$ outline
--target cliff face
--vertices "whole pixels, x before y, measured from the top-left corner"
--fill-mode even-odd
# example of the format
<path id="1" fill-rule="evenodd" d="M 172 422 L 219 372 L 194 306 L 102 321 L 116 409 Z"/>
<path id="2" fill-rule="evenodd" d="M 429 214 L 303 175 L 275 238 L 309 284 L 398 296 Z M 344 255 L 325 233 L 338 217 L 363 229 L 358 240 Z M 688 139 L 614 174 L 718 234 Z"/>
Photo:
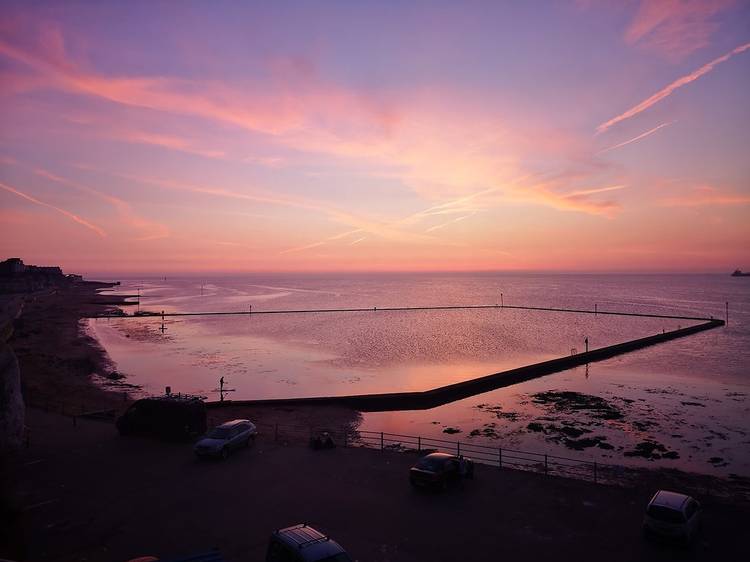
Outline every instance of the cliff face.
<path id="1" fill-rule="evenodd" d="M 20 377 L 20 372 L 17 359 L 10 346 L 3 341 L 0 345 L 0 452 L 20 447 L 22 443 L 24 423 L 24 405 L 21 392 Z"/>
<path id="2" fill-rule="evenodd" d="M 20 447 L 23 441 L 25 408 L 21 391 L 20 371 L 17 359 L 12 349 L 6 341 L 12 333 L 13 320 L 17 317 L 20 308 L 20 300 L 0 303 L 5 306 L 0 307 L 0 452 Z"/>

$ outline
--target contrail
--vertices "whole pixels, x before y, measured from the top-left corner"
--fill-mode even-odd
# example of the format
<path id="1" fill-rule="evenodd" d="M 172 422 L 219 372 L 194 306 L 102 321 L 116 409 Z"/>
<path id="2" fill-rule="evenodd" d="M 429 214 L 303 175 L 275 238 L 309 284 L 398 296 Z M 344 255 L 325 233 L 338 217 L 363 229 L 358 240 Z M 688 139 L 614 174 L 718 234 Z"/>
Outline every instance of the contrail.
<path id="1" fill-rule="evenodd" d="M 630 118 L 640 113 L 672 94 L 675 90 L 692 82 L 711 71 L 719 64 L 725 62 L 735 55 L 750 49 L 750 43 L 746 43 L 736 48 L 724 55 L 708 63 L 691 73 L 676 80 L 669 85 L 647 99 L 623 113 L 599 125 L 596 129 L 597 134 L 604 132 L 612 126 L 622 121 Z"/>
<path id="2" fill-rule="evenodd" d="M 584 196 L 606 192 L 624 189 L 628 186 L 625 185 L 616 185 L 600 188 L 596 188 L 571 192 L 563 195 L 560 197 L 567 198 L 572 198 Z"/>
<path id="3" fill-rule="evenodd" d="M 425 232 L 432 232 L 436 230 L 441 229 L 454 223 L 462 221 L 476 214 L 476 212 L 467 215 L 463 215 L 446 222 L 428 228 Z"/>
<path id="4" fill-rule="evenodd" d="M 662 128 L 675 123 L 677 121 L 672 121 L 663 123 L 633 138 L 615 145 L 602 150 L 596 153 L 596 155 L 600 155 L 610 151 L 627 145 L 637 141 L 650 135 Z"/>
<path id="5" fill-rule="evenodd" d="M 99 227 L 72 213 L 68 211 L 37 199 L 2 183 L 0 183 L 0 188 L 1 188 L 20 197 L 39 205 L 52 209 L 66 216 L 76 222 L 92 230 L 102 237 L 107 237 L 106 233 Z"/>

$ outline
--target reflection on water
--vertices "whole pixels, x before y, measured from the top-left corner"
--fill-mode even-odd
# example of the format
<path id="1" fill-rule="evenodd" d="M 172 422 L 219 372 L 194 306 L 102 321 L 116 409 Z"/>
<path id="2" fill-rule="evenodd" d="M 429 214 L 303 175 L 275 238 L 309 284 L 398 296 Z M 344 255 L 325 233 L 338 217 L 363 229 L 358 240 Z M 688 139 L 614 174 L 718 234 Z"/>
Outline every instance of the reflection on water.
<path id="1" fill-rule="evenodd" d="M 606 437 L 605 446 L 586 447 L 579 453 L 621 459 L 642 441 L 658 442 L 674 466 L 706 462 L 708 470 L 747 468 L 731 447 L 748 444 L 743 434 L 718 426 L 737 427 L 747 412 L 747 351 L 750 347 L 749 287 L 746 280 L 721 276 L 439 275 L 219 279 L 129 280 L 119 290 L 129 294 L 140 288 L 142 309 L 186 312 L 205 311 L 295 309 L 497 303 L 501 293 L 506 304 L 577 308 L 723 317 L 724 301 L 730 301 L 731 319 L 728 328 L 713 330 L 593 365 L 587 379 L 583 367 L 426 411 L 364 415 L 364 427 L 436 436 L 447 426 L 460 427 L 463 437 L 494 442 L 498 439 L 531 447 L 568 449 L 556 427 L 567 424 L 580 439 Z M 582 350 L 584 337 L 598 347 L 687 325 L 686 321 L 498 309 L 423 311 L 168 318 L 164 334 L 157 318 L 95 320 L 89 325 L 128 380 L 150 392 L 159 392 L 168 385 L 179 391 L 209 394 L 223 375 L 240 399 L 422 390 Z M 621 405 L 625 418 L 596 425 L 561 414 L 543 422 L 541 431 L 528 429 L 529 420 L 552 416 L 530 396 L 551 389 L 576 391 L 613 400 Z M 695 430 L 672 428 L 681 419 Z M 628 462 L 654 463 L 642 457 L 628 457 Z M 701 406 L 695 397 L 712 397 Z M 662 394 L 652 390 L 676 389 Z"/>

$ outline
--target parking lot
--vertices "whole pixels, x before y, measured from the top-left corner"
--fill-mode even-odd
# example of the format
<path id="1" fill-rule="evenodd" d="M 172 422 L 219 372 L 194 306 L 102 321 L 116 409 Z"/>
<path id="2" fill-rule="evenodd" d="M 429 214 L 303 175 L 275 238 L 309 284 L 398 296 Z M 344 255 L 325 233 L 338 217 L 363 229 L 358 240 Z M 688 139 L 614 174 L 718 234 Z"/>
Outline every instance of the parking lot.
<path id="1" fill-rule="evenodd" d="M 21 524 L 27 560 L 122 561 L 145 555 L 170 557 L 219 548 L 226 560 L 263 560 L 271 530 L 304 521 L 321 529 L 344 546 L 353 558 L 361 561 L 474 560 L 539 560 L 546 556 L 562 560 L 739 560 L 745 544 L 743 533 L 750 514 L 746 508 L 707 501 L 704 532 L 692 549 L 649 543 L 642 540 L 640 524 L 649 493 L 478 465 L 475 479 L 444 493 L 415 492 L 408 484 L 408 470 L 416 455 L 353 448 L 315 451 L 299 444 L 286 446 L 262 435 L 253 448 L 240 450 L 226 461 L 196 461 L 189 444 L 167 443 L 141 438 L 120 438 L 110 423 L 80 420 L 75 428 L 69 418 L 30 410 L 31 444 L 14 463 L 16 469 L 15 504 L 23 510 Z"/>

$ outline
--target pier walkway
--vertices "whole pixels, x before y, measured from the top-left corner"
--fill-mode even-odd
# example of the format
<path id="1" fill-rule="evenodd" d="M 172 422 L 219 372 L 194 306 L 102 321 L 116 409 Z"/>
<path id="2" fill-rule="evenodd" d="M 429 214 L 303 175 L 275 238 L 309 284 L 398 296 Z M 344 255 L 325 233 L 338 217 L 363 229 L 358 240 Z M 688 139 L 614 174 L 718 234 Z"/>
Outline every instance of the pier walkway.
<path id="1" fill-rule="evenodd" d="M 215 316 L 240 316 L 290 314 L 350 313 L 420 311 L 440 311 L 490 309 L 504 309 L 555 312 L 601 315 L 673 319 L 700 321 L 708 321 L 714 319 L 704 317 L 628 312 L 600 310 L 596 307 L 592 309 L 575 309 L 495 304 L 481 304 L 477 305 L 412 306 L 391 307 L 323 308 L 319 309 L 259 310 L 231 311 L 168 312 L 158 311 L 144 311 L 134 314 L 124 314 L 116 317 L 121 318 L 166 317 Z M 88 316 L 88 318 L 111 318 L 111 315 L 99 314 Z"/>

